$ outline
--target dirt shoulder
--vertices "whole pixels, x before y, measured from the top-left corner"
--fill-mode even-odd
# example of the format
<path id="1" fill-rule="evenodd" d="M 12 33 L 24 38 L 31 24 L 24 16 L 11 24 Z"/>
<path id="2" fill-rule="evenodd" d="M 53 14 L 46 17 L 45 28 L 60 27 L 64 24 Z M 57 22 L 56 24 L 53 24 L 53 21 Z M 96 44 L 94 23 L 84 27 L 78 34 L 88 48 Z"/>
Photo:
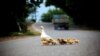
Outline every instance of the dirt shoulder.
<path id="1" fill-rule="evenodd" d="M 10 36 L 0 37 L 0 42 L 5 41 L 17 39 L 23 38 L 27 38 L 31 36 L 34 37 L 32 36 L 36 36 L 40 35 L 40 31 L 32 24 L 33 25 L 29 25 L 28 28 L 29 32 L 27 32 L 23 34 L 24 33 L 19 33 L 16 35 L 17 34 Z M 30 32 L 31 32 L 31 33 L 30 34 Z"/>

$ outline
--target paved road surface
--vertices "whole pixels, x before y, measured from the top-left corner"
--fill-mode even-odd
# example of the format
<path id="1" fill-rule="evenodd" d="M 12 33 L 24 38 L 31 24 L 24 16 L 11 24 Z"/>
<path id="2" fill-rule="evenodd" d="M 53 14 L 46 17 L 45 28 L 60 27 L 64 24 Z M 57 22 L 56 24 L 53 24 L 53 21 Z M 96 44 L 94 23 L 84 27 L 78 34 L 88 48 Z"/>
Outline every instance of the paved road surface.
<path id="1" fill-rule="evenodd" d="M 46 33 L 51 36 L 55 38 L 65 38 L 72 37 L 76 38 L 80 40 L 80 43 L 79 44 L 69 45 L 64 45 L 48 46 L 42 46 L 40 43 L 40 36 L 34 36 L 36 37 L 31 36 L 27 38 L 14 40 L 4 41 L 6 42 L 0 42 L 0 56 L 100 56 L 100 33 L 99 31 L 95 31 L 81 30 L 80 29 L 78 30 L 77 28 L 73 29 L 75 28 L 70 28 L 70 30 L 55 30 L 53 29 L 53 25 L 49 23 L 44 23 L 42 24 L 35 24 L 36 28 L 37 26 L 39 30 L 40 29 L 40 25 L 43 25 L 45 28 Z"/>

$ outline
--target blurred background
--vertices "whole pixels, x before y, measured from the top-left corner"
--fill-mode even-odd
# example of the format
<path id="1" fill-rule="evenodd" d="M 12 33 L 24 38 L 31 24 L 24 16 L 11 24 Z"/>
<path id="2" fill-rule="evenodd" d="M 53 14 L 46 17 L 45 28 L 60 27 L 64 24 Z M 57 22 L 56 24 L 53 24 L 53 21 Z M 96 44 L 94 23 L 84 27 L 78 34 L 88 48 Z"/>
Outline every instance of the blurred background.
<path id="1" fill-rule="evenodd" d="M 0 13 L 1 17 L 0 22 L 0 56 L 100 56 L 100 30 L 100 13 L 99 15 L 100 11 L 99 6 L 100 5 L 99 1 L 95 0 L 94 1 L 90 0 L 2 0 L 2 2 L 0 2 L 1 12 Z M 79 40 L 81 41 L 77 44 L 69 45 L 65 45 L 47 46 L 42 46 L 40 40 L 41 33 L 41 29 L 40 27 L 41 25 L 44 26 L 44 30 L 46 34 L 47 34 L 53 38 L 57 39 L 60 38 L 74 38 Z"/>

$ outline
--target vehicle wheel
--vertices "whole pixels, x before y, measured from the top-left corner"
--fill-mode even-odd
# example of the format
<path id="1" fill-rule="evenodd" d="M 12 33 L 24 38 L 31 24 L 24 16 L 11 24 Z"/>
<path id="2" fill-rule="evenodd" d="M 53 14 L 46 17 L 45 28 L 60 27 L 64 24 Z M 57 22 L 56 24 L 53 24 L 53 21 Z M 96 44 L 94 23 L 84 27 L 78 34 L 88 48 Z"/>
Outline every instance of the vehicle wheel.
<path id="1" fill-rule="evenodd" d="M 57 24 L 56 26 L 55 24 L 54 29 L 57 30 L 58 28 Z"/>
<path id="2" fill-rule="evenodd" d="M 53 28 L 56 30 L 57 30 L 57 27 Z"/>
<path id="3" fill-rule="evenodd" d="M 70 28 L 68 27 L 64 27 L 65 30 L 68 30 Z"/>

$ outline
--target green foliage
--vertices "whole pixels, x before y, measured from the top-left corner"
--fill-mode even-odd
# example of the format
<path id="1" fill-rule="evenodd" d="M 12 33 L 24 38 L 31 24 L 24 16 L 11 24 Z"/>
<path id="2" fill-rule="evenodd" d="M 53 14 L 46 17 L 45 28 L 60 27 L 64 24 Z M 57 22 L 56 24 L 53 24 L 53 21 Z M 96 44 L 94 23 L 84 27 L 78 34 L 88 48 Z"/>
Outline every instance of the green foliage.
<path id="1" fill-rule="evenodd" d="M 53 5 L 57 7 L 61 7 L 59 6 L 63 7 L 66 3 L 68 0 L 46 0 L 46 1 L 45 5 L 48 6 Z"/>
<path id="2" fill-rule="evenodd" d="M 31 21 L 35 23 L 37 21 L 35 19 L 31 19 Z"/>
<path id="3" fill-rule="evenodd" d="M 64 11 L 58 8 L 55 9 L 50 10 L 47 12 L 53 15 L 54 14 L 66 14 L 63 12 Z"/>
<path id="4" fill-rule="evenodd" d="M 35 1 L 33 2 L 28 3 L 30 2 L 26 2 L 26 0 L 5 0 L 7 1 L 3 0 L 0 4 L 1 4 L 1 10 L 0 11 L 1 11 L 0 15 L 1 13 L 1 18 L 4 18 L 0 20 L 0 25 L 3 27 L 0 27 L 0 36 L 4 36 L 8 35 L 12 32 L 19 32 L 19 30 L 20 32 L 19 27 L 17 23 L 18 22 L 23 31 L 26 31 L 27 29 L 27 25 L 24 24 L 26 24 L 26 20 L 25 22 L 27 16 L 32 12 L 33 12 L 37 9 L 35 8 L 40 6 L 38 5 L 41 4 L 43 0 L 29 0 L 31 1 Z"/>
<path id="5" fill-rule="evenodd" d="M 75 24 L 79 25 L 83 25 L 84 26 L 85 25 L 89 27 L 99 28 L 100 30 L 99 23 L 100 25 L 99 19 L 100 17 L 99 13 L 100 13 L 99 3 L 100 5 L 99 1 L 95 0 L 97 1 L 85 0 L 46 0 L 45 6 L 46 4 L 46 6 L 55 5 L 53 6 L 58 7 L 64 10 L 68 15 L 72 17 Z M 95 22 L 97 23 L 94 23 Z"/>
<path id="6" fill-rule="evenodd" d="M 60 9 L 52 9 L 48 10 L 48 12 L 43 14 L 42 17 L 41 21 L 42 20 L 44 22 L 51 22 L 52 20 L 53 15 L 58 14 L 66 14 Z"/>
<path id="7" fill-rule="evenodd" d="M 10 36 L 27 36 L 30 35 L 28 36 L 33 35 L 35 36 L 36 35 L 40 35 L 40 33 L 36 31 L 32 32 L 28 30 L 29 31 L 23 32 L 14 32 L 10 33 Z"/>
<path id="8" fill-rule="evenodd" d="M 34 3 L 34 5 L 39 7 L 39 5 L 44 1 L 42 0 L 30 0 L 33 5 Z"/>
<path id="9" fill-rule="evenodd" d="M 53 15 L 46 13 L 48 14 L 44 14 L 43 13 L 42 18 L 41 20 L 45 22 L 51 22 L 52 16 Z"/>

